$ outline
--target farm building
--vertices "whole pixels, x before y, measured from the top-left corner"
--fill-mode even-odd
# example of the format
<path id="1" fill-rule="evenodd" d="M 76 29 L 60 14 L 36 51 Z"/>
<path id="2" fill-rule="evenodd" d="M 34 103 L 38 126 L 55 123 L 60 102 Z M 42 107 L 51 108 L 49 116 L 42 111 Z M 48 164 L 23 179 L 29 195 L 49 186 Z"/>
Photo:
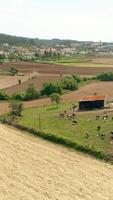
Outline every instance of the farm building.
<path id="1" fill-rule="evenodd" d="M 96 109 L 100 109 L 104 107 L 105 107 L 106 103 L 106 96 L 101 96 L 93 95 L 95 96 L 90 96 L 82 98 L 79 102 L 79 110 L 89 110 Z"/>

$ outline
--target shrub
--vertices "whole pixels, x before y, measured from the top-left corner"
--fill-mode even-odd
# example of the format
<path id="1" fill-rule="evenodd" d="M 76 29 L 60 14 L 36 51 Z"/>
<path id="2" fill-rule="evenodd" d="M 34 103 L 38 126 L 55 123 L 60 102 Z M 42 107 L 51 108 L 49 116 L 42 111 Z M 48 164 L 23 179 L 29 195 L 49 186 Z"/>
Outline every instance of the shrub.
<path id="1" fill-rule="evenodd" d="M 30 84 L 28 88 L 25 92 L 24 100 L 31 100 L 36 99 L 40 97 L 40 92 L 38 92 L 35 88 L 33 84 L 31 84 L 31 86 Z"/>
<path id="2" fill-rule="evenodd" d="M 9 71 L 12 76 L 16 75 L 17 73 L 18 75 L 18 70 L 15 68 L 11 67 Z"/>
<path id="3" fill-rule="evenodd" d="M 79 75 L 72 75 L 72 76 L 76 82 L 76 83 L 80 83 L 81 81 L 81 79 Z"/>
<path id="4" fill-rule="evenodd" d="M 23 101 L 25 98 L 25 94 L 23 93 L 14 93 L 11 97 L 11 99 L 15 100 L 19 100 Z"/>
<path id="5" fill-rule="evenodd" d="M 97 79 L 103 81 L 113 81 L 113 72 L 108 72 L 106 73 L 104 72 L 102 73 L 98 75 L 97 74 Z"/>
<path id="6" fill-rule="evenodd" d="M 72 91 L 77 89 L 78 87 L 77 88 L 77 83 L 75 79 L 71 76 L 66 76 L 62 78 L 61 81 L 63 89 L 69 90 L 73 90 Z"/>
<path id="7" fill-rule="evenodd" d="M 41 89 L 41 94 L 44 95 L 50 96 L 51 94 L 56 93 L 61 94 L 62 92 L 62 85 L 59 83 L 48 82 L 44 84 L 42 90 Z"/>
<path id="8" fill-rule="evenodd" d="M 22 102 L 18 101 L 11 101 L 9 105 L 10 110 L 10 114 L 13 115 L 17 116 L 21 116 L 22 111 L 23 107 L 23 106 Z"/>
<path id="9" fill-rule="evenodd" d="M 1 91 L 0 92 L 0 100 L 8 100 L 9 96 L 8 98 L 8 95 Z"/>

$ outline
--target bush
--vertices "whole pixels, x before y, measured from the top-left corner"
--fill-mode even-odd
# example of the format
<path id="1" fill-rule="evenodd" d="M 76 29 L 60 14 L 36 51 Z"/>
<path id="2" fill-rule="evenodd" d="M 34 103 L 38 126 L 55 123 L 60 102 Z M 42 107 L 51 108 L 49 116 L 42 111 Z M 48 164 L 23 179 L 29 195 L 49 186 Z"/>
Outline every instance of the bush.
<path id="1" fill-rule="evenodd" d="M 0 100 L 8 100 L 9 96 L 8 98 L 8 95 L 1 91 L 0 92 Z"/>
<path id="2" fill-rule="evenodd" d="M 72 76 L 76 82 L 76 83 L 80 83 L 81 81 L 81 79 L 79 75 L 72 75 Z"/>
<path id="3" fill-rule="evenodd" d="M 40 92 L 38 92 L 35 88 L 33 84 L 29 85 L 28 89 L 25 91 L 24 100 L 31 100 L 36 99 L 40 97 Z"/>
<path id="4" fill-rule="evenodd" d="M 14 93 L 11 97 L 11 99 L 15 100 L 19 100 L 23 101 L 25 98 L 25 94 L 23 93 Z"/>
<path id="5" fill-rule="evenodd" d="M 103 81 L 113 81 L 113 72 L 110 72 L 106 73 L 104 72 L 102 73 L 98 75 L 97 74 L 97 79 Z"/>
<path id="6" fill-rule="evenodd" d="M 44 84 L 42 90 L 41 89 L 41 94 L 44 95 L 50 96 L 51 94 L 56 93 L 61 94 L 62 92 L 62 85 L 59 83 L 48 82 Z"/>
<path id="7" fill-rule="evenodd" d="M 22 111 L 23 107 L 23 106 L 22 102 L 18 101 L 11 101 L 9 105 L 10 110 L 10 114 L 13 115 L 17 116 L 21 116 Z"/>
<path id="8" fill-rule="evenodd" d="M 62 78 L 61 81 L 63 89 L 70 90 L 72 91 L 77 89 L 78 87 L 77 88 L 77 83 L 75 79 L 71 76 L 66 76 Z"/>
<path id="9" fill-rule="evenodd" d="M 18 75 L 18 70 L 15 68 L 11 67 L 9 71 L 12 76 L 16 75 L 17 73 Z"/>

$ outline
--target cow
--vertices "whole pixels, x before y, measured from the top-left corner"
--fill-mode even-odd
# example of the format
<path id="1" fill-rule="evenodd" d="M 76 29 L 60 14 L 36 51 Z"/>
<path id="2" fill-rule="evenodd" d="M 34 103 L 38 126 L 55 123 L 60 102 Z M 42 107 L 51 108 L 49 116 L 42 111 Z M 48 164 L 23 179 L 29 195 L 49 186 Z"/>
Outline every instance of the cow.
<path id="1" fill-rule="evenodd" d="M 97 121 L 100 117 L 98 114 L 96 117 L 96 119 Z"/>
<path id="2" fill-rule="evenodd" d="M 97 126 L 97 131 L 98 131 L 102 128 L 100 126 Z"/>

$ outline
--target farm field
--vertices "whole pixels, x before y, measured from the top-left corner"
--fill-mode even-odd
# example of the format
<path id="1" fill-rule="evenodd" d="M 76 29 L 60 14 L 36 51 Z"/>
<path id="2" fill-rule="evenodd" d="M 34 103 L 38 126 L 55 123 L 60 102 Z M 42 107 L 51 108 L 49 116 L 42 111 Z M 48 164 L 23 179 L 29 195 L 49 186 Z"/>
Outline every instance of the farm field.
<path id="1" fill-rule="evenodd" d="M 27 79 L 34 77 L 35 75 L 35 73 L 31 72 L 33 73 L 28 74 L 24 74 L 24 76 L 16 76 L 18 75 L 14 76 L 11 76 L 7 75 L 9 76 L 3 75 L 5 76 L 0 76 L 0 90 L 12 87 L 13 86 L 17 86 L 17 88 L 19 84 L 18 83 L 19 78 L 21 81 L 21 83 L 23 83 L 27 81 L 29 80 Z"/>
<path id="2" fill-rule="evenodd" d="M 112 93 L 113 87 L 113 82 L 93 82 L 89 84 L 83 86 L 77 90 L 72 92 L 70 92 L 64 95 L 62 95 L 61 100 L 62 98 L 62 102 L 78 101 L 79 100 L 85 96 L 93 95 L 94 93 L 102 95 L 106 95 L 106 97 L 110 100 L 112 100 L 113 98 L 113 91 Z M 45 105 L 51 104 L 51 102 L 49 98 L 42 98 L 44 99 L 39 99 L 32 101 L 24 102 L 24 106 L 25 108 L 34 107 Z M 9 103 L 3 102 L 1 103 L 0 104 L 0 112 L 1 114 L 8 111 L 8 104 Z M 9 88 L 6 90 L 9 94 L 13 92 L 14 91 L 10 88 Z M 24 91 L 24 88 L 23 89 Z"/>
<path id="3" fill-rule="evenodd" d="M 49 133 L 61 136 L 66 138 L 83 146 L 87 146 L 92 149 L 95 149 L 102 152 L 107 153 L 113 154 L 113 145 L 110 132 L 113 130 L 113 121 L 112 119 L 113 115 L 113 111 L 110 113 L 106 113 L 109 115 L 109 119 L 105 121 L 103 119 L 103 115 L 108 111 L 84 112 L 76 112 L 76 116 L 74 120 L 76 120 L 77 124 L 73 124 L 73 120 L 68 117 L 61 118 L 59 115 L 66 110 L 70 116 L 72 112 L 73 114 L 72 105 L 73 101 L 72 103 L 66 103 L 60 104 L 59 108 L 57 109 L 56 110 L 56 105 L 42 106 L 43 107 L 25 109 L 22 114 L 22 118 L 19 118 L 18 123 L 27 127 L 38 129 L 40 129 L 46 133 Z M 98 133 L 102 134 L 106 134 L 105 135 L 104 139 L 99 138 Z M 96 117 L 97 113 L 100 117 L 100 120 L 96 120 Z M 100 131 L 96 131 L 98 126 L 102 127 L 101 128 Z M 89 135 L 87 139 L 86 135 L 87 131 Z M 39 118 L 39 112 L 40 114 L 40 121 Z"/>
<path id="4" fill-rule="evenodd" d="M 22 91 L 20 92 L 22 92 L 26 90 L 28 88 L 29 84 L 33 84 L 34 85 L 36 89 L 41 90 L 44 83 L 50 81 L 56 81 L 60 79 L 60 76 L 59 75 L 49 74 L 51 75 L 47 74 L 38 74 L 37 77 L 35 77 L 29 80 L 27 78 L 27 81 L 25 81 L 21 84 L 14 85 L 5 89 L 5 92 L 10 95 L 11 94 L 18 92 Z"/>
<path id="5" fill-rule="evenodd" d="M 75 63 L 75 65 L 73 66 L 71 66 L 72 63 L 59 64 L 55 64 L 37 63 L 20 62 L 16 62 L 1 64 L 0 66 L 0 70 L 7 70 L 11 68 L 9 67 L 14 67 L 18 69 L 20 73 L 27 73 L 36 72 L 40 74 L 71 74 L 88 75 L 96 75 L 104 71 L 105 72 L 112 72 L 113 70 L 113 66 L 110 61 L 112 60 L 110 60 L 108 64 L 106 63 L 107 64 L 99 63 L 101 64 L 96 63 L 92 63 L 92 62 L 87 64 L 86 61 L 80 68 L 80 63 Z M 101 67 L 96 67 L 96 65 L 101 65 Z M 95 66 L 92 66 L 93 65 Z"/>
<path id="6" fill-rule="evenodd" d="M 36 88 L 40 90 L 43 84 L 44 83 L 50 80 L 51 81 L 60 79 L 60 75 L 77 74 L 83 76 L 91 76 L 96 75 L 104 71 L 105 72 L 113 72 L 113 59 L 111 58 L 100 58 L 80 59 L 80 58 L 75 60 L 75 63 L 66 61 L 67 62 L 54 64 L 39 63 L 19 62 L 12 62 L 1 64 L 0 65 L 0 89 L 6 89 L 7 93 L 12 93 L 17 91 L 23 91 L 28 87 L 29 83 L 33 83 L 36 87 Z M 23 76 L 11 76 L 7 75 L 8 71 L 11 67 L 17 68 L 19 72 L 23 74 Z M 21 79 L 22 84 L 18 86 L 18 80 Z M 29 80 L 27 80 L 31 77 L 35 77 L 33 79 Z"/>
<path id="7" fill-rule="evenodd" d="M 57 200 L 55 199 L 64 200 L 75 200 L 73 199 L 82 200 L 91 200 L 95 199 L 100 200 L 112 200 L 113 194 L 113 190 L 112 186 L 113 180 L 113 166 L 105 163 L 100 162 L 90 157 L 71 150 L 58 145 L 53 144 L 38 138 L 33 137 L 28 134 L 24 134 L 16 129 L 12 129 L 3 125 L 0 125 L 0 186 L 0 198 L 3 200 L 18 200 L 23 199 L 36 200 L 38 196 L 38 200 Z"/>

